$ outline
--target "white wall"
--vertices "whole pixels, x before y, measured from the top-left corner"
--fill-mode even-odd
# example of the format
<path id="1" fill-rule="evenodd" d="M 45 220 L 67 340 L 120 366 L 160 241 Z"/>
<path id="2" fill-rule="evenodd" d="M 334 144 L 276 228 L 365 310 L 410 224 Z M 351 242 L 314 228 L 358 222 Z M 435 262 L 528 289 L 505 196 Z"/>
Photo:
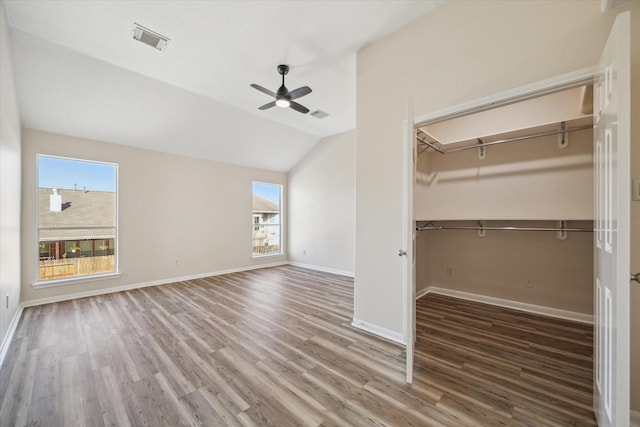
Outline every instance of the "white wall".
<path id="1" fill-rule="evenodd" d="M 0 342 L 2 342 L 19 307 L 20 289 L 20 230 L 21 170 L 21 137 L 20 120 L 16 98 L 9 38 L 9 31 L 3 2 L 0 1 L 0 327 Z M 7 294 L 9 299 L 8 308 L 6 302 Z M 0 350 L 7 348 L 3 346 Z"/>
<path id="2" fill-rule="evenodd" d="M 402 242 L 402 120 L 407 118 L 407 95 L 413 94 L 416 117 L 465 102 L 595 65 L 607 38 L 616 14 L 625 9 L 632 9 L 632 117 L 637 117 L 640 79 L 638 56 L 640 49 L 640 2 L 636 1 L 611 11 L 601 13 L 600 2 L 481 1 L 461 0 L 446 3 L 396 32 L 362 49 L 357 59 L 356 221 L 354 317 L 397 333 L 403 333 L 402 259 L 396 255 Z M 633 175 L 639 175 L 640 121 L 632 122 Z M 635 362 L 632 383 L 632 407 L 640 411 L 640 366 Z M 632 268 L 640 269 L 640 237 L 632 239 Z M 640 236 L 640 207 L 634 201 L 632 235 Z M 633 347 L 638 351 L 640 316 L 634 316 Z M 631 304 L 640 305 L 637 297 Z"/>
<path id="3" fill-rule="evenodd" d="M 236 269 L 243 269 L 276 262 L 286 262 L 286 256 L 267 257 L 253 260 L 251 256 L 252 204 L 252 180 L 286 185 L 286 174 L 184 157 L 78 138 L 23 129 L 23 146 L 22 297 L 25 302 L 86 292 L 97 292 L 111 288 L 157 281 L 165 282 L 180 278 Z M 37 181 L 36 170 L 36 154 L 43 154 L 117 163 L 119 167 L 119 259 L 121 278 L 35 289 L 32 285 L 36 280 L 38 252 L 36 237 L 35 210 Z M 179 260 L 179 266 L 174 266 L 175 259 Z"/>
<path id="4" fill-rule="evenodd" d="M 288 173 L 289 201 L 289 260 L 294 263 L 317 269 L 353 276 L 354 268 L 355 172 L 355 131 L 348 131 L 324 139 Z"/>

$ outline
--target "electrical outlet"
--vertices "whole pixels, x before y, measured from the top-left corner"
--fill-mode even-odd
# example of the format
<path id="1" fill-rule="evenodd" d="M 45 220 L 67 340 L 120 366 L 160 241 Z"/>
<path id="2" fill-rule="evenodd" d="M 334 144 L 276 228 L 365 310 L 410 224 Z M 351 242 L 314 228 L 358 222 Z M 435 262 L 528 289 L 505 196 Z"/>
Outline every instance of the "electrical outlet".
<path id="1" fill-rule="evenodd" d="M 533 282 L 530 280 L 529 279 L 526 283 L 526 288 L 533 288 L 534 286 L 533 287 Z"/>
<path id="2" fill-rule="evenodd" d="M 447 277 L 452 277 L 453 275 L 453 273 L 452 268 L 447 268 L 446 271 Z"/>
<path id="3" fill-rule="evenodd" d="M 303 249 L 302 251 L 302 255 L 306 255 L 307 253 L 306 249 Z"/>

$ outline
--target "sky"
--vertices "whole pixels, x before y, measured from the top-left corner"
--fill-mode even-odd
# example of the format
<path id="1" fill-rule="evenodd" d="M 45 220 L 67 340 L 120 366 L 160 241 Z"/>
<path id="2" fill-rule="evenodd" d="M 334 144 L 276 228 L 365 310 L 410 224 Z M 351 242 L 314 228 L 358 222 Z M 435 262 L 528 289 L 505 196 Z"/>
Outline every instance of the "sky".
<path id="1" fill-rule="evenodd" d="M 253 182 L 253 193 L 270 201 L 271 201 L 279 206 L 280 204 L 280 198 L 281 186 L 276 184 L 271 184 L 259 182 Z"/>
<path id="2" fill-rule="evenodd" d="M 85 189 L 91 191 L 106 191 L 115 192 L 116 180 L 116 164 L 101 163 L 45 156 L 38 156 L 38 188 L 74 189 L 74 183 L 79 191 Z"/>

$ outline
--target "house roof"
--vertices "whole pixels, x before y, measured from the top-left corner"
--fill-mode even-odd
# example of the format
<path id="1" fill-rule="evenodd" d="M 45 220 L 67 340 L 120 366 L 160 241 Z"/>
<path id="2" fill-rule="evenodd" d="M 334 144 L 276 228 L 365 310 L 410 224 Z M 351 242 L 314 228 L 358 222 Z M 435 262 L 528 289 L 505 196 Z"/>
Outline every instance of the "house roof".
<path id="1" fill-rule="evenodd" d="M 113 228 L 85 229 L 41 230 L 39 239 L 44 241 L 77 239 L 98 239 L 113 238 L 115 234 L 115 193 L 100 191 L 79 191 L 67 189 L 60 189 L 56 192 L 61 196 L 62 210 L 58 212 L 50 211 L 50 197 L 53 193 L 52 188 L 39 188 L 38 194 L 39 200 L 39 227 L 113 227 Z"/>
<path id="2" fill-rule="evenodd" d="M 253 213 L 279 213 L 279 209 L 278 205 L 262 197 L 258 196 L 254 194 L 253 197 Z"/>

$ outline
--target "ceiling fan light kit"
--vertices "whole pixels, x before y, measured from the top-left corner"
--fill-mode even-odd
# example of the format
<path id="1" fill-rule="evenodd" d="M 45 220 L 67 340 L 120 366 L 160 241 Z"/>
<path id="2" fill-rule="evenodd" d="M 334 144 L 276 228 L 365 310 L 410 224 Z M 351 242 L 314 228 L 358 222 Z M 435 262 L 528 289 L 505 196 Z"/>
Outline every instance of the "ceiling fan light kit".
<path id="1" fill-rule="evenodd" d="M 272 96 L 275 100 L 259 107 L 260 110 L 265 110 L 275 106 L 283 108 L 291 108 L 303 114 L 309 113 L 309 109 L 300 104 L 293 101 L 293 100 L 309 94 L 313 91 L 307 86 L 301 87 L 292 91 L 288 90 L 285 85 L 285 75 L 288 74 L 289 69 L 288 65 L 280 64 L 277 68 L 278 73 L 282 76 L 282 83 L 276 93 L 257 84 L 251 84 L 250 86 L 268 95 Z"/>

